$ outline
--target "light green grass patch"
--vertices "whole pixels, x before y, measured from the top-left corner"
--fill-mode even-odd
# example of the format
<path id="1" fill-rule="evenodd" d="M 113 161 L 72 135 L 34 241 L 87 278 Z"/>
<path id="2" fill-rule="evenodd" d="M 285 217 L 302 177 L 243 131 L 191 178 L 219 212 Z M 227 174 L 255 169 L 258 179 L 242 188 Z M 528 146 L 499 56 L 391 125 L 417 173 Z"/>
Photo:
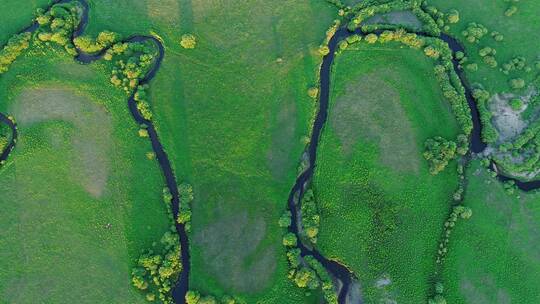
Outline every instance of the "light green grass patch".
<path id="1" fill-rule="evenodd" d="M 161 196 L 163 180 L 157 163 L 146 160 L 145 153 L 152 150 L 148 141 L 137 136 L 138 128 L 127 109 L 127 96 L 109 83 L 109 67 L 101 63 L 84 66 L 76 63 L 62 51 L 32 48 L 15 62 L 9 72 L 0 77 L 0 87 L 10 90 L 0 90 L 0 111 L 14 116 L 18 122 L 19 140 L 5 166 L 0 169 L 0 202 L 2 206 L 0 228 L 4 233 L 0 235 L 0 302 L 17 303 L 143 303 L 145 299 L 131 286 L 130 277 L 131 268 L 142 249 L 149 248 L 169 227 L 165 208 Z M 86 76 L 82 80 L 69 75 L 80 68 Z"/>
<path id="2" fill-rule="evenodd" d="M 476 160 L 468 171 L 469 184 L 465 198 L 464 205 L 473 209 L 473 216 L 470 220 L 459 223 L 453 232 L 444 273 L 444 282 L 449 303 L 495 303 L 499 304 L 512 303 L 536 303 L 540 298 L 540 288 L 530 282 L 537 282 L 540 276 L 540 254 L 537 249 L 540 245 L 540 197 L 538 193 L 534 194 L 519 193 L 510 197 L 505 191 L 502 184 L 492 177 Z"/>
<path id="3" fill-rule="evenodd" d="M 373 45 L 361 44 L 344 52 L 336 58 L 333 69 L 329 121 L 324 130 L 319 147 L 314 187 L 321 212 L 320 234 L 318 244 L 322 254 L 339 260 L 352 269 L 359 278 L 365 303 L 385 303 L 389 301 L 408 303 L 422 303 L 426 301 L 430 288 L 429 281 L 434 268 L 434 260 L 442 225 L 450 207 L 451 197 L 457 186 L 456 163 L 451 163 L 446 170 L 437 176 L 429 175 L 427 164 L 422 156 L 424 140 L 437 135 L 455 139 L 458 133 L 458 128 L 450 108 L 433 76 L 433 62 L 420 51 L 401 47 L 397 44 Z"/>

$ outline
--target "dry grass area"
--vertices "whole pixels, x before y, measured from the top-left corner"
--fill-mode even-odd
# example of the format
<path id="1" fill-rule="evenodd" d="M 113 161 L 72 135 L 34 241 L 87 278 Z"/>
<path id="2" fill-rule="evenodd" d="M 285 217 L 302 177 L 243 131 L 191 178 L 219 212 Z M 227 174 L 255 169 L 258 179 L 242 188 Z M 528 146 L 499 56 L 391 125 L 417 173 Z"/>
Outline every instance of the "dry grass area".
<path id="1" fill-rule="evenodd" d="M 211 273 L 225 286 L 234 290 L 247 293 L 255 293 L 265 288 L 275 270 L 276 264 L 275 251 L 271 248 L 258 248 L 266 233 L 266 224 L 263 219 L 250 217 L 246 211 L 238 214 L 221 217 L 218 221 L 213 222 L 194 236 L 194 243 L 202 248 L 203 258 Z"/>
<path id="2" fill-rule="evenodd" d="M 76 152 L 71 156 L 74 166 L 70 167 L 73 179 L 81 183 L 88 193 L 97 198 L 104 193 L 110 168 L 109 162 L 111 121 L 104 107 L 97 105 L 86 97 L 79 94 L 72 89 L 60 87 L 43 87 L 23 90 L 18 97 L 12 112 L 17 119 L 20 126 L 26 128 L 52 121 L 64 121 L 73 127 L 73 134 L 66 139 Z M 64 140 L 52 134 L 50 140 L 53 145 L 61 144 Z"/>
<path id="3" fill-rule="evenodd" d="M 383 164 L 398 171 L 419 172 L 419 156 L 421 152 L 417 150 L 415 135 L 404 108 L 400 101 L 400 96 L 398 91 L 381 77 L 395 76 L 391 69 L 381 69 L 381 70 L 367 74 L 347 85 L 345 94 L 336 99 L 335 104 L 330 112 L 329 121 L 341 142 L 343 151 L 346 156 L 351 154 L 357 144 L 363 139 L 377 144 L 380 150 L 380 159 Z M 397 145 L 401 149 L 394 149 Z"/>

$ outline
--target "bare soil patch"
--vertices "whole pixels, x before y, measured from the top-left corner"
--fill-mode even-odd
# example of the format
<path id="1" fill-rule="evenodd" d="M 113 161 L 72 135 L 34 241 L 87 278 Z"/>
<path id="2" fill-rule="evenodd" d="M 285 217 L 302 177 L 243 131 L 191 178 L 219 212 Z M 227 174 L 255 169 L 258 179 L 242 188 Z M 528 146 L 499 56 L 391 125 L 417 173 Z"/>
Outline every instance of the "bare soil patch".
<path id="1" fill-rule="evenodd" d="M 147 9 L 147 13 L 150 18 L 154 20 L 159 20 L 169 22 L 172 27 L 180 25 L 180 5 L 178 0 L 147 0 L 146 3 Z"/>
<path id="2" fill-rule="evenodd" d="M 70 123 L 75 130 L 74 135 L 70 139 L 72 146 L 74 150 L 71 169 L 73 179 L 79 181 L 86 191 L 95 197 L 100 197 L 105 190 L 110 166 L 109 162 L 111 123 L 110 118 L 103 107 L 97 105 L 91 100 L 68 88 L 58 87 L 43 87 L 39 88 L 24 89 L 19 95 L 12 111 L 18 122 L 19 126 L 23 128 L 49 121 L 64 121 Z M 24 132 L 21 132 L 21 139 L 24 140 Z"/>
<path id="3" fill-rule="evenodd" d="M 194 236 L 194 243 L 202 248 L 202 255 L 209 272 L 224 286 L 240 292 L 255 293 L 265 288 L 275 270 L 276 264 L 274 248 L 260 248 L 260 244 L 266 234 L 266 224 L 263 219 L 250 216 L 245 211 L 240 213 L 223 217 L 208 226 Z"/>
<path id="4" fill-rule="evenodd" d="M 418 172 L 420 166 L 415 137 L 411 124 L 403 107 L 400 102 L 400 96 L 397 90 L 377 75 L 379 73 L 392 73 L 391 69 L 367 74 L 347 85 L 345 94 L 339 97 L 331 108 L 329 118 L 330 124 L 340 140 L 344 154 L 350 156 L 355 146 L 362 138 L 374 143 L 380 148 L 380 159 L 383 164 L 399 171 L 407 171 Z"/>
<path id="5" fill-rule="evenodd" d="M 285 177 L 291 166 L 290 155 L 292 147 L 292 143 L 295 139 L 295 135 L 297 118 L 297 111 L 295 103 L 291 101 L 285 101 L 277 116 L 276 121 L 275 128 L 272 134 L 272 143 L 267 155 L 267 163 L 273 177 L 277 180 L 281 180 Z"/>

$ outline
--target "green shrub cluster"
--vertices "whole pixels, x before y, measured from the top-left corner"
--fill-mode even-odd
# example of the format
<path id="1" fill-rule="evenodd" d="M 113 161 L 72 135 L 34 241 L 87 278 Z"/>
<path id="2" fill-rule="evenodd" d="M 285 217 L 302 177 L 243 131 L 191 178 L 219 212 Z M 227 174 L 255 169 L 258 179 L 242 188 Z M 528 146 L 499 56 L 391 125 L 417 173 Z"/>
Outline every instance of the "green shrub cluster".
<path id="1" fill-rule="evenodd" d="M 82 11 L 78 1 L 74 1 L 67 3 L 53 5 L 50 10 L 46 11 L 38 8 L 36 20 L 39 25 L 39 27 L 35 34 L 40 42 L 53 42 L 65 48 L 68 53 L 74 56 L 78 53 L 71 40 L 72 35 L 76 28 L 80 22 L 80 18 Z"/>
<path id="2" fill-rule="evenodd" d="M 183 34 L 181 38 L 180 44 L 183 48 L 188 49 L 194 49 L 196 45 L 196 39 L 194 35 L 190 34 Z"/>
<path id="3" fill-rule="evenodd" d="M 385 30 L 379 35 L 378 40 L 380 43 L 384 43 L 388 42 L 393 41 L 399 42 L 408 46 L 415 49 L 418 49 L 424 46 L 425 40 L 421 37 L 414 33 L 410 33 L 402 29 L 398 29 L 394 31 Z"/>
<path id="4" fill-rule="evenodd" d="M 337 297 L 331 277 L 324 268 L 314 257 L 309 255 L 302 257 L 298 248 L 290 248 L 287 252 L 287 256 L 290 268 L 288 276 L 298 287 L 310 290 L 315 290 L 319 288 L 322 290 L 326 303 L 331 304 L 337 304 Z"/>
<path id="5" fill-rule="evenodd" d="M 462 33 L 463 36 L 466 37 L 466 40 L 471 43 L 478 43 L 482 37 L 488 33 L 488 31 L 486 27 L 481 24 L 472 22 L 474 23 L 468 23 L 467 27 Z"/>
<path id="6" fill-rule="evenodd" d="M 89 36 L 79 36 L 74 39 L 73 42 L 76 48 L 85 53 L 98 53 L 118 42 L 121 38 L 119 34 L 112 32 L 108 31 L 104 31 L 99 33 L 96 39 Z"/>
<path id="7" fill-rule="evenodd" d="M 521 134 L 511 143 L 506 143 L 499 146 L 499 151 L 504 154 L 495 156 L 494 160 L 502 170 L 511 174 L 517 174 L 521 173 L 528 174 L 540 171 L 540 121 L 535 121 Z"/>
<path id="8" fill-rule="evenodd" d="M 187 304 L 245 304 L 245 301 L 236 297 L 228 295 L 225 295 L 219 300 L 212 296 L 211 295 L 203 296 L 197 291 L 191 290 L 186 293 L 185 299 Z"/>
<path id="9" fill-rule="evenodd" d="M 435 175 L 444 170 L 448 163 L 456 157 L 457 144 L 453 141 L 447 140 L 439 136 L 433 138 L 427 139 L 425 143 L 425 150 L 423 154 L 424 158 L 428 161 L 429 166 L 429 170 L 432 175 Z"/>
<path id="10" fill-rule="evenodd" d="M 28 48 L 30 44 L 31 34 L 29 33 L 23 33 L 12 36 L 7 43 L 1 51 L 0 49 L 0 75 L 8 71 L 9 67 L 16 59 L 22 52 Z"/>
<path id="11" fill-rule="evenodd" d="M 487 105 L 489 101 L 490 97 L 490 93 L 488 91 L 481 89 L 475 89 L 472 94 L 474 99 L 475 99 L 480 116 L 480 118 L 482 125 L 482 140 L 487 143 L 493 143 L 497 141 L 499 135 L 497 131 L 493 126 L 491 122 L 492 114 L 488 109 Z"/>
<path id="12" fill-rule="evenodd" d="M 492 31 L 494 32 L 491 32 L 491 35 L 494 40 L 498 42 L 500 42 L 504 40 L 504 36 L 500 33 L 496 31 Z"/>
<path id="13" fill-rule="evenodd" d="M 150 46 L 144 43 L 130 43 L 125 51 L 123 51 L 124 58 L 117 59 L 115 63 L 116 67 L 112 71 L 111 83 L 118 87 L 123 89 L 128 95 L 132 93 L 138 85 L 140 80 L 143 78 L 154 62 L 155 57 L 155 53 L 152 51 Z M 123 44 L 119 44 L 118 50 L 123 49 Z"/>
<path id="14" fill-rule="evenodd" d="M 456 75 L 451 62 L 446 57 L 442 57 L 442 64 L 436 65 L 434 69 L 436 78 L 443 92 L 443 94 L 450 104 L 462 131 L 468 136 L 471 134 L 473 128 L 471 112 L 464 94 L 464 89 L 457 75 Z"/>
<path id="15" fill-rule="evenodd" d="M 297 247 L 298 240 L 294 233 L 288 231 L 283 238 L 283 244 L 287 249 L 287 256 L 289 267 L 289 271 L 288 278 L 292 280 L 298 287 L 314 290 L 321 286 L 326 302 L 332 304 L 337 304 L 337 298 L 333 287 L 333 283 L 331 278 L 322 265 L 315 260 L 312 256 L 306 256 L 302 257 L 300 251 Z M 289 228 L 291 224 L 291 215 L 290 211 L 286 211 L 279 219 L 279 226 L 283 228 Z M 309 201 L 314 201 L 314 199 L 310 197 Z M 312 192 L 310 195 L 313 196 Z"/>
<path id="16" fill-rule="evenodd" d="M 445 304 L 447 303 L 446 300 L 443 295 L 444 291 L 444 287 L 442 283 L 441 282 L 437 282 L 435 285 L 435 294 L 432 298 L 428 299 L 428 304 Z"/>
<path id="17" fill-rule="evenodd" d="M 2 154 L 9 143 L 9 132 L 10 132 L 9 128 L 1 123 L 0 124 L 0 154 Z M 1 163 L 0 165 L 1 167 Z"/>
<path id="18" fill-rule="evenodd" d="M 314 194 L 312 189 L 308 189 L 305 193 L 302 199 L 301 205 L 302 223 L 302 236 L 306 238 L 313 244 L 317 244 L 317 238 L 319 231 L 319 227 L 320 217 L 315 198 Z"/>
<path id="19" fill-rule="evenodd" d="M 147 301 L 154 301 L 158 299 L 163 303 L 174 303 L 171 294 L 172 288 L 177 279 L 182 267 L 180 260 L 180 246 L 178 236 L 172 227 L 171 231 L 167 231 L 160 240 L 160 244 L 152 249 L 144 251 L 137 261 L 137 265 L 132 271 L 132 282 L 135 287 L 145 293 Z"/>
<path id="20" fill-rule="evenodd" d="M 505 10 L 504 15 L 508 17 L 509 17 L 515 14 L 518 10 L 517 6 L 513 5 L 511 5 Z"/>
<path id="21" fill-rule="evenodd" d="M 184 225 L 187 232 L 191 232 L 191 219 L 192 213 L 191 208 L 191 204 L 194 199 L 194 195 L 192 186 L 187 183 L 181 183 L 178 187 L 179 194 L 180 200 L 180 207 L 177 222 Z"/>
<path id="22" fill-rule="evenodd" d="M 526 84 L 524 79 L 520 78 L 509 79 L 509 84 L 512 89 L 516 90 L 524 88 Z"/>
<path id="23" fill-rule="evenodd" d="M 452 211 L 448 219 L 445 221 L 444 226 L 443 238 L 439 244 L 437 255 L 436 263 L 441 264 L 444 260 L 448 252 L 448 245 L 450 236 L 455 225 L 458 219 L 469 219 L 472 215 L 472 209 L 461 205 L 457 205 L 452 208 Z"/>
<path id="24" fill-rule="evenodd" d="M 400 1 L 402 0 L 381 4 L 371 3 L 358 6 L 351 12 L 355 15 L 348 24 L 348 29 L 353 31 L 363 26 L 362 23 L 369 18 L 377 14 L 383 14 L 395 11 L 399 11 L 408 10 L 412 11 L 423 24 L 423 31 L 435 36 L 440 35 L 440 30 L 437 24 L 430 15 L 423 11 L 419 1 Z M 373 29 L 373 26 L 368 26 L 369 29 Z"/>
<path id="25" fill-rule="evenodd" d="M 446 14 L 436 8 L 437 7 L 427 5 L 424 3 L 422 7 L 424 11 L 428 14 L 434 19 L 436 24 L 439 28 L 443 30 L 448 31 L 450 28 L 448 24 L 454 24 L 459 22 L 460 18 L 459 12 L 453 8 Z"/>
<path id="26" fill-rule="evenodd" d="M 134 95 L 134 99 L 136 103 L 137 108 L 143 117 L 145 119 L 149 121 L 152 119 L 152 114 L 148 100 L 148 95 L 147 93 L 148 85 L 137 86 L 137 90 Z"/>
<path id="27" fill-rule="evenodd" d="M 503 73 L 507 75 L 511 72 L 516 71 L 520 71 L 526 69 L 526 60 L 524 57 L 520 56 L 516 56 L 509 61 L 503 64 L 502 67 Z"/>
<path id="28" fill-rule="evenodd" d="M 489 66 L 493 68 L 497 67 L 498 66 L 498 62 L 497 62 L 495 57 L 496 53 L 496 50 L 490 47 L 485 47 L 481 49 L 480 48 L 479 53 L 480 57 L 482 57 L 483 61 Z"/>

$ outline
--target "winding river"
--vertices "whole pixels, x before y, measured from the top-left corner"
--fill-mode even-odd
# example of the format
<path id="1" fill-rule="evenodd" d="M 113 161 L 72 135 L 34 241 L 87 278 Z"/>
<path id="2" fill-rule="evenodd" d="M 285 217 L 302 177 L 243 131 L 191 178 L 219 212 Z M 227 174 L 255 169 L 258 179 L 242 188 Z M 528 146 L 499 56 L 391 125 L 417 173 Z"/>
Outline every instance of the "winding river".
<path id="1" fill-rule="evenodd" d="M 178 234 L 181 247 L 181 254 L 180 259 L 183 267 L 178 280 L 172 291 L 173 297 L 176 303 L 185 303 L 185 296 L 189 288 L 190 257 L 189 250 L 189 242 L 184 223 L 180 225 L 177 221 L 180 201 L 177 183 L 171 164 L 165 151 L 160 141 L 153 122 L 144 118 L 137 108 L 133 92 L 128 100 L 128 106 L 131 114 L 136 123 L 146 125 L 153 151 L 165 178 L 166 184 L 170 191 L 172 196 L 171 205 L 172 212 L 174 216 L 175 227 Z M 144 77 L 139 81 L 140 85 L 148 84 L 155 76 L 160 67 L 165 54 L 163 45 L 159 40 L 152 36 L 138 35 L 134 35 L 120 42 L 130 43 L 150 41 L 155 45 L 158 51 L 158 55 L 153 65 Z M 3 152 L 0 157 L 0 161 L 6 160 L 14 146 L 17 138 L 17 132 L 16 125 L 10 120 L 4 114 L 0 113 L 0 122 L 6 123 L 12 131 L 11 141 Z M 83 34 L 86 28 L 88 21 L 89 6 L 86 0 L 75 0 L 79 2 L 82 8 L 81 20 L 71 37 L 72 41 L 77 37 Z M 89 54 L 77 49 L 78 53 L 74 60 L 84 64 L 89 64 L 95 61 L 100 60 L 108 49 L 108 47 L 97 54 Z M 39 28 L 39 25 L 35 22 L 21 32 L 33 32 Z M 73 2 L 70 0 L 55 0 L 47 10 L 53 5 Z"/>
<path id="2" fill-rule="evenodd" d="M 333 277 L 341 282 L 342 286 L 338 295 L 338 303 L 342 304 L 346 302 L 347 295 L 351 293 L 352 282 L 356 280 L 356 276 L 343 265 L 336 261 L 328 259 L 313 248 L 309 248 L 301 242 L 301 230 L 298 225 L 300 216 L 299 204 L 306 188 L 312 178 L 316 164 L 317 150 L 322 130 L 327 120 L 330 94 L 330 76 L 337 46 L 339 42 L 354 34 L 364 36 L 365 34 L 359 30 L 352 32 L 341 26 L 331 38 L 328 44 L 329 52 L 323 59 L 320 71 L 320 87 L 319 106 L 314 123 L 310 142 L 307 151 L 309 158 L 309 166 L 297 179 L 289 195 L 288 204 L 292 214 L 292 221 L 289 231 L 294 233 L 299 240 L 298 245 L 302 256 L 311 255 L 324 266 Z M 453 67 L 465 90 L 465 96 L 472 115 L 473 128 L 470 140 L 470 151 L 474 153 L 482 153 L 487 147 L 481 136 L 482 128 L 479 111 L 473 97 L 471 87 L 465 78 L 464 71 L 459 67 L 459 63 L 453 55 Z M 498 175 L 498 179 L 502 181 L 512 180 L 521 190 L 530 191 L 540 188 L 540 181 L 524 182 L 502 175 Z M 454 54 L 459 51 L 466 53 L 464 47 L 454 38 L 442 32 L 439 38 L 446 42 Z M 417 35 L 428 37 L 433 37 L 421 32 Z M 379 33 L 383 31 L 375 31 Z"/>
<path id="3" fill-rule="evenodd" d="M 305 171 L 297 178 L 288 198 L 288 206 L 292 213 L 290 231 L 296 235 L 299 241 L 298 246 L 301 252 L 301 256 L 312 255 L 336 279 L 340 281 L 341 287 L 337 298 L 340 304 L 345 303 L 347 297 L 356 278 L 345 266 L 336 261 L 326 258 L 315 249 L 307 246 L 301 242 L 299 222 L 300 212 L 298 204 L 303 196 L 307 186 L 312 179 L 316 162 L 318 144 L 322 130 L 327 120 L 330 94 L 330 77 L 336 49 L 339 42 L 354 34 L 365 35 L 360 31 L 351 32 L 344 28 L 339 28 L 331 38 L 328 44 L 330 51 L 324 58 L 320 70 L 320 95 L 319 106 L 311 135 L 311 140 L 307 149 L 309 164 Z M 151 121 L 144 119 L 137 109 L 133 93 L 128 100 L 128 106 L 132 116 L 137 124 L 146 124 L 153 149 L 172 195 L 172 210 L 176 220 L 178 216 L 180 200 L 177 186 L 177 182 L 169 160 L 160 141 L 154 125 Z M 176 303 L 185 303 L 185 295 L 189 287 L 190 258 L 189 251 L 189 242 L 184 224 L 178 224 L 175 219 L 176 230 L 179 236 L 181 247 L 181 260 L 183 268 L 178 281 L 173 290 L 173 296 Z M 466 91 L 466 98 L 472 114 L 473 128 L 470 144 L 470 150 L 475 153 L 480 153 L 484 151 L 487 145 L 481 139 L 481 125 L 479 112 L 473 99 L 471 89 L 457 60 L 453 58 L 453 66 Z M 160 67 L 164 56 L 164 48 L 161 42 L 153 36 L 135 35 L 123 41 L 126 42 L 152 42 L 158 50 L 158 55 L 153 66 L 139 83 L 146 84 L 153 79 Z M 6 160 L 14 146 L 17 139 L 16 125 L 5 115 L 0 112 L 0 122 L 8 125 L 12 131 L 11 140 L 0 156 L 0 161 Z M 72 39 L 81 35 L 85 30 L 88 20 L 88 13 L 89 7 L 86 0 L 77 0 L 81 5 L 83 9 L 80 23 L 72 35 Z M 513 180 L 520 189 L 528 191 L 540 188 L 540 181 L 522 182 L 499 174 L 498 178 L 503 181 Z M 106 51 L 104 50 L 98 54 L 88 54 L 78 50 L 78 54 L 75 59 L 81 63 L 88 64 L 101 59 Z M 447 42 L 453 52 L 464 51 L 463 46 L 455 39 L 445 34 L 441 34 L 440 38 Z M 38 24 L 34 23 L 21 32 L 33 32 L 38 28 Z M 53 4 L 67 3 L 71 0 L 55 0 Z M 423 36 L 430 36 L 423 33 L 417 33 Z"/>

